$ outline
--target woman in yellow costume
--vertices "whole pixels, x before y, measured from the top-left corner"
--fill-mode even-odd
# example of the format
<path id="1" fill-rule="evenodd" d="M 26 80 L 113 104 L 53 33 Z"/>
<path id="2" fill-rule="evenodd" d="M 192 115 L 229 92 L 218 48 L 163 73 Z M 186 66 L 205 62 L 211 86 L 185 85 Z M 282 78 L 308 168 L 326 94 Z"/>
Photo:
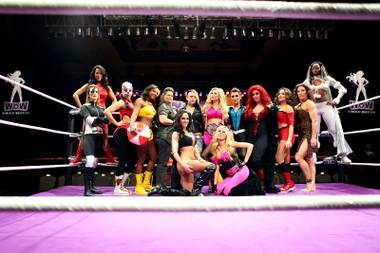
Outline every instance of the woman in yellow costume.
<path id="1" fill-rule="evenodd" d="M 137 155 L 136 180 L 136 184 L 135 193 L 139 195 L 145 195 L 153 189 L 151 181 L 154 165 L 157 157 L 157 153 L 155 145 L 153 139 L 153 133 L 150 129 L 150 137 L 148 142 L 144 144 L 137 146 Z M 137 132 L 136 123 L 138 121 L 143 124 L 151 128 L 156 112 L 154 107 L 154 103 L 156 99 L 159 95 L 160 91 L 156 85 L 152 84 L 147 86 L 142 93 L 141 97 L 136 100 L 134 104 L 134 110 L 132 114 L 130 123 L 132 132 Z M 147 156 L 149 157 L 148 166 L 146 170 L 143 175 L 143 164 Z"/>

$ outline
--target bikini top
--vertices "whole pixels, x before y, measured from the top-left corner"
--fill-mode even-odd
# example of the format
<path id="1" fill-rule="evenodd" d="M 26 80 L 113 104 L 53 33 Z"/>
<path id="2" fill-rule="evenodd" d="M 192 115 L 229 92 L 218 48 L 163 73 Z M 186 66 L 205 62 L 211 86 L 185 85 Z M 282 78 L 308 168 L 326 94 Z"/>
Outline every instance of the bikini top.
<path id="1" fill-rule="evenodd" d="M 281 124 L 289 126 L 294 126 L 294 112 L 290 112 L 288 113 L 284 111 L 279 111 L 277 115 L 278 119 L 278 123 L 279 125 Z"/>
<path id="2" fill-rule="evenodd" d="M 207 112 L 207 120 L 214 119 L 219 119 L 223 120 L 223 113 L 221 109 L 214 109 L 214 107 L 210 107 Z"/>
<path id="3" fill-rule="evenodd" d="M 179 149 L 183 148 L 184 147 L 193 146 L 194 142 L 194 140 L 193 136 L 190 136 L 186 134 L 182 134 L 184 135 L 180 136 L 178 143 Z"/>
<path id="4" fill-rule="evenodd" d="M 152 105 L 145 105 L 141 107 L 139 112 L 138 115 L 140 117 L 154 118 L 154 117 L 156 113 L 156 111 Z"/>
<path id="5" fill-rule="evenodd" d="M 120 117 L 120 119 L 123 119 L 125 115 L 129 116 L 130 118 L 133 112 L 133 105 L 130 101 L 124 100 L 125 104 L 122 108 L 119 109 Z M 131 107 L 132 104 L 132 109 Z"/>

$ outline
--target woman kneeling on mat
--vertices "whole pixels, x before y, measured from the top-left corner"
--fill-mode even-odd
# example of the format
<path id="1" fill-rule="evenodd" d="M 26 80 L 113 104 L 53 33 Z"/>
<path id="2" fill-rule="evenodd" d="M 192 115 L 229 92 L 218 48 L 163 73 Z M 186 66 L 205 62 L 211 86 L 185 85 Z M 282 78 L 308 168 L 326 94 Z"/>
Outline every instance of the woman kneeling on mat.
<path id="1" fill-rule="evenodd" d="M 181 178 L 181 184 L 185 191 L 191 192 L 193 191 L 195 195 L 200 195 L 203 185 L 208 183 L 211 178 L 213 178 L 216 167 L 215 165 L 202 159 L 195 145 L 195 137 L 192 131 L 192 116 L 190 112 L 181 109 L 177 114 L 174 124 L 174 132 L 172 136 L 172 153 L 177 163 L 177 168 Z M 194 181 L 194 173 L 196 173 L 201 171 L 201 175 Z"/>
<path id="2" fill-rule="evenodd" d="M 92 196 L 93 193 L 97 194 L 101 194 L 102 192 L 94 187 L 94 179 L 95 169 L 98 163 L 98 158 L 103 152 L 103 128 L 100 126 L 103 124 L 108 124 L 108 119 L 104 115 L 104 109 L 98 106 L 99 92 L 98 88 L 94 85 L 88 85 L 86 93 L 86 103 L 80 107 L 80 114 L 83 118 L 85 127 L 84 129 L 83 144 L 83 148 L 86 159 L 85 167 L 83 168 L 84 186 L 84 196 Z"/>
<path id="3" fill-rule="evenodd" d="M 217 185 L 217 196 L 222 194 L 226 196 L 231 195 L 245 195 L 264 194 L 261 188 L 261 185 L 257 176 L 249 170 L 246 164 L 248 162 L 253 150 L 253 144 L 245 142 L 235 142 L 233 138 L 233 133 L 225 126 L 219 126 L 211 142 L 212 161 L 219 167 L 219 170 L 223 178 L 223 181 Z M 236 152 L 236 148 L 246 149 L 244 160 L 243 162 L 239 162 L 238 156 Z"/>

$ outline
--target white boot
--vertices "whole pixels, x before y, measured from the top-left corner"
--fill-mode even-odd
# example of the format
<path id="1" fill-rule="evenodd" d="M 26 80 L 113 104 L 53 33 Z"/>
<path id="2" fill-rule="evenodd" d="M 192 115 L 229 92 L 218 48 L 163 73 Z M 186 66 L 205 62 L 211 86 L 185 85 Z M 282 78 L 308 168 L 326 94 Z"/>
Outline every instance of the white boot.
<path id="1" fill-rule="evenodd" d="M 125 173 L 121 176 L 115 176 L 115 183 L 114 194 L 117 195 L 129 195 L 131 194 L 129 190 L 128 189 L 124 187 L 124 185 L 126 181 L 129 176 L 129 174 Z"/>
<path id="2" fill-rule="evenodd" d="M 341 160 L 343 164 L 351 164 L 352 161 L 346 156 L 343 156 Z"/>

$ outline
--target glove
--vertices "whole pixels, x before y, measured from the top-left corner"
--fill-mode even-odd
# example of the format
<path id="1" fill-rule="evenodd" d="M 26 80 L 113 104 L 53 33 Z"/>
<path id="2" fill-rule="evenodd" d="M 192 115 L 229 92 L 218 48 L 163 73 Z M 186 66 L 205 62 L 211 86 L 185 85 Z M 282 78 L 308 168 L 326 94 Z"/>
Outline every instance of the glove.
<path id="1" fill-rule="evenodd" d="M 109 122 L 107 117 L 103 116 L 104 117 L 96 117 L 93 122 L 92 125 L 93 126 L 97 126 L 101 124 L 108 124 L 108 122 Z"/>

